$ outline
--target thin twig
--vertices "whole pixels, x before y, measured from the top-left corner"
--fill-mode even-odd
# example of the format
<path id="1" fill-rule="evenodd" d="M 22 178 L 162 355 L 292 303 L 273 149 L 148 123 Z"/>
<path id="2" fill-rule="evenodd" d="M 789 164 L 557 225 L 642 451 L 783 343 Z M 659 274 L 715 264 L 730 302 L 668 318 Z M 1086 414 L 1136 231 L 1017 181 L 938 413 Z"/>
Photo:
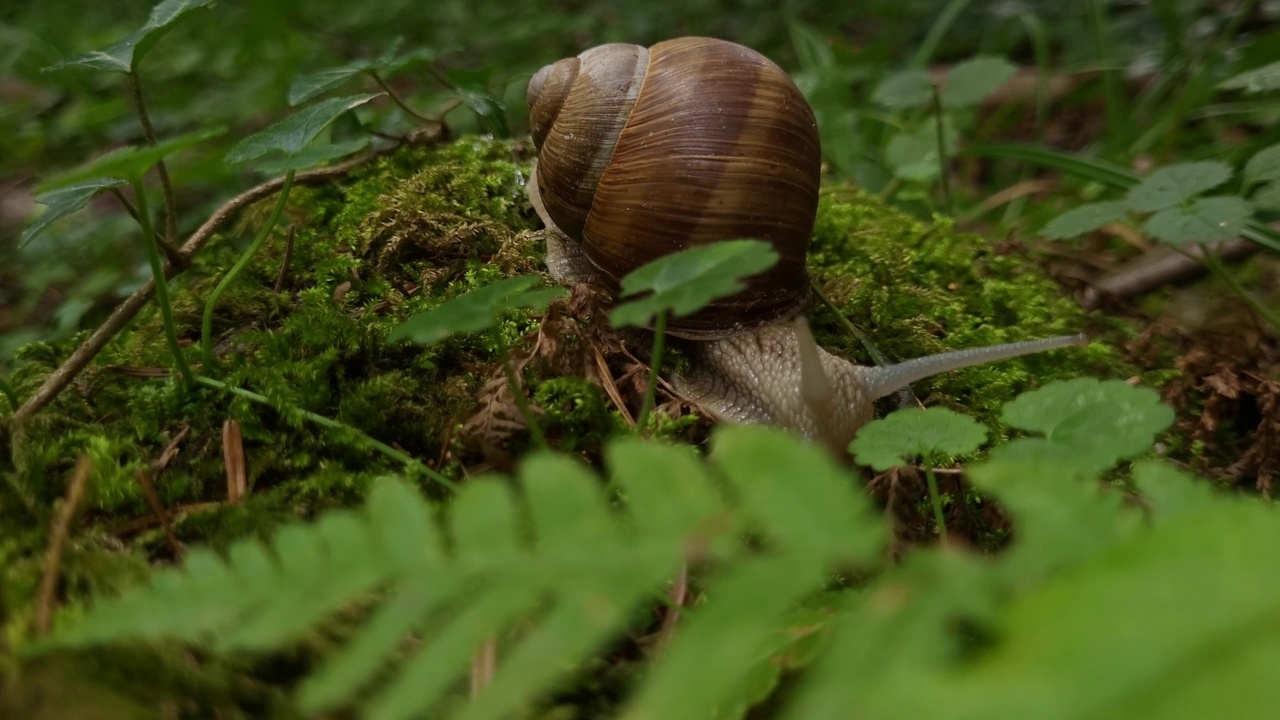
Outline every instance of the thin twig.
<path id="1" fill-rule="evenodd" d="M 1211 271 L 1202 260 L 1200 246 L 1191 246 L 1180 252 L 1168 246 L 1163 246 L 1120 266 L 1091 285 L 1083 294 L 1082 305 L 1087 309 L 1096 309 L 1108 301 L 1125 301 L 1152 291 L 1166 285 L 1182 283 L 1197 279 Z M 1237 238 L 1230 241 L 1209 245 L 1223 261 L 1236 262 L 1247 258 L 1260 251 L 1260 245 L 1243 238 Z"/>
<path id="2" fill-rule="evenodd" d="M 148 470 L 140 468 L 136 474 L 143 491 L 145 498 L 161 525 L 168 545 L 176 560 L 180 560 L 183 555 L 181 545 L 177 539 L 170 522 L 169 517 L 155 489 L 152 475 Z"/>
<path id="3" fill-rule="evenodd" d="M 295 227 L 290 225 L 287 232 L 286 243 L 279 270 L 275 281 L 273 285 L 273 292 L 280 293 L 283 287 L 294 249 L 295 237 Z"/>
<path id="4" fill-rule="evenodd" d="M 117 199 L 124 208 L 136 222 L 141 222 L 137 209 L 133 203 L 124 194 L 119 187 L 112 187 L 109 190 Z"/>
<path id="5" fill-rule="evenodd" d="M 407 104 L 403 99 L 381 76 L 377 71 L 370 71 L 370 75 L 379 86 L 387 93 L 389 98 L 403 111 L 421 122 L 431 124 L 441 124 L 442 120 L 430 117 L 419 112 Z"/>
<path id="6" fill-rule="evenodd" d="M 65 362 L 49 375 L 41 386 L 13 415 L 14 424 L 20 424 L 51 402 L 92 360 L 113 337 L 150 301 L 155 291 L 155 280 L 149 280 L 119 305 L 99 328 L 72 353 Z M 284 176 L 263 183 L 233 198 L 217 210 L 191 235 L 180 249 L 187 258 L 193 255 L 231 218 L 244 207 L 270 195 L 283 186 Z M 364 155 L 329 167 L 298 173 L 294 184 L 321 182 L 339 176 L 381 154 L 392 150 L 388 149 L 380 152 Z M 172 277 L 182 270 L 170 264 L 165 269 L 166 277 Z"/>
<path id="7" fill-rule="evenodd" d="M 72 523 L 83 499 L 93 467 L 91 459 L 87 456 L 82 456 L 75 466 L 62 503 L 54 519 L 37 597 L 34 621 L 34 629 L 38 636 L 46 635 L 50 631 L 61 564 Z"/>
<path id="8" fill-rule="evenodd" d="M 175 197 L 165 161 L 161 158 L 155 166 L 164 196 L 166 221 L 165 234 L 162 240 L 158 240 L 158 244 L 164 251 L 169 262 L 183 268 L 188 261 L 175 246 L 177 239 L 177 214 Z M 157 142 L 155 133 L 146 109 L 139 78 L 135 71 L 130 71 L 128 74 L 133 102 L 147 143 L 154 146 Z"/>

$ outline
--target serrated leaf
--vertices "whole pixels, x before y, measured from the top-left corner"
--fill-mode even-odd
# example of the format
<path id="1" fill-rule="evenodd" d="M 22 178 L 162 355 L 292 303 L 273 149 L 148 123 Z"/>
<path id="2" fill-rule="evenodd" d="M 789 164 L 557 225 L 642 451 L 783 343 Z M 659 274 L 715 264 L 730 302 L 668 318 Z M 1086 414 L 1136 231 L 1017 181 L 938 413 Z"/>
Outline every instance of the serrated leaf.
<path id="1" fill-rule="evenodd" d="M 1112 223 L 1122 221 L 1128 217 L 1127 204 L 1122 201 L 1110 201 L 1082 205 L 1066 212 L 1050 220 L 1040 232 L 1047 238 L 1061 240 L 1070 239 L 1093 231 Z"/>
<path id="2" fill-rule="evenodd" d="M 944 107 L 953 108 L 975 105 L 1007 82 L 1017 72 L 1017 67 L 1003 58 L 991 56 L 979 56 L 958 64 L 947 72 L 941 92 L 941 100 Z"/>
<path id="3" fill-rule="evenodd" d="M 920 455 L 928 457 L 964 455 L 975 451 L 987 438 L 987 429 L 972 418 L 944 408 L 908 408 L 871 422 L 861 428 L 849 448 L 855 455 L 858 463 L 882 472 L 907 462 L 910 457 Z"/>
<path id="4" fill-rule="evenodd" d="M 1252 183 L 1273 180 L 1280 180 L 1280 143 L 1263 149 L 1252 156 L 1246 163 L 1243 169 L 1244 177 L 1247 182 Z"/>
<path id="5" fill-rule="evenodd" d="M 1172 207 L 1155 214 L 1145 222 L 1143 228 L 1146 233 L 1166 243 L 1177 245 L 1190 243 L 1228 241 L 1238 236 L 1252 217 L 1252 209 L 1247 202 L 1237 196 L 1216 196 L 1196 199 L 1189 207 Z"/>
<path id="6" fill-rule="evenodd" d="M 415 315 L 397 326 L 388 337 L 388 341 L 393 342 L 406 339 L 418 345 L 431 345 L 457 333 L 479 332 L 493 326 L 501 313 L 512 310 L 544 308 L 551 300 L 565 296 L 568 292 L 563 288 L 533 288 L 543 281 L 537 276 L 527 275 L 500 280 L 446 301 L 435 307 Z"/>
<path id="7" fill-rule="evenodd" d="M 89 163 L 44 181 L 37 190 L 42 194 L 80 184 L 90 180 L 113 179 L 127 181 L 141 178 L 151 168 L 166 157 L 178 151 L 226 133 L 224 128 L 214 128 L 195 132 L 159 142 L 155 145 L 131 146 L 113 151 Z"/>
<path id="8" fill-rule="evenodd" d="M 1138 185 L 1130 189 L 1125 200 L 1129 207 L 1136 212 L 1154 212 L 1175 206 L 1190 198 L 1227 182 L 1232 174 L 1231 168 L 1225 163 L 1217 161 L 1202 161 L 1170 165 L 1157 169 L 1140 181 Z"/>
<path id="9" fill-rule="evenodd" d="M 272 151 L 279 151 L 287 155 L 296 155 L 313 142 L 324 129 L 342 114 L 381 96 L 384 93 L 356 95 L 326 99 L 305 107 L 288 117 L 240 141 L 224 156 L 227 163 L 239 163 L 254 159 Z"/>
<path id="10" fill-rule="evenodd" d="M 18 247 L 23 248 L 50 227 L 58 220 L 83 208 L 94 195 L 101 191 L 122 185 L 124 181 L 117 178 L 97 178 L 36 196 L 35 202 L 47 207 L 39 217 L 24 229 Z"/>
<path id="11" fill-rule="evenodd" d="M 1138 455 L 1150 449 L 1156 434 L 1173 424 L 1174 411 L 1162 402 L 1156 392 L 1148 388 L 1131 386 L 1119 380 L 1100 381 L 1095 378 L 1078 378 L 1072 380 L 1051 382 L 1036 390 L 1026 392 L 1004 405 L 1001 418 L 1005 424 L 1023 430 L 1044 433 L 1046 441 L 1070 450 L 1073 464 L 1095 471 L 1105 469 L 1119 460 Z"/>
<path id="12" fill-rule="evenodd" d="M 691 314 L 717 299 L 730 296 L 745 288 L 745 279 L 764 271 L 776 264 L 779 256 L 769 243 L 758 240 L 731 240 L 694 247 L 667 255 L 644 265 L 624 277 L 621 282 L 621 294 L 624 298 L 646 292 L 653 294 L 619 305 L 609 315 L 614 326 L 645 326 L 660 312 L 669 312 L 677 318 Z"/>
<path id="13" fill-rule="evenodd" d="M 276 161 L 262 162 L 254 167 L 257 172 L 267 175 L 282 175 L 289 171 L 305 170 L 323 165 L 333 160 L 351 155 L 369 146 L 369 138 L 365 136 L 350 141 L 310 146 L 296 154 Z"/>
<path id="14" fill-rule="evenodd" d="M 1224 89 L 1238 89 L 1250 94 L 1280 89 L 1280 60 L 1256 69 L 1240 73 L 1219 83 L 1218 87 Z"/>
<path id="15" fill-rule="evenodd" d="M 51 71 L 67 67 L 77 66 L 122 73 L 132 72 L 148 51 L 171 27 L 182 16 L 193 10 L 213 4 L 214 0 L 165 0 L 153 7 L 146 24 L 138 30 L 105 48 L 76 56 L 47 67 L 44 71 Z"/>
<path id="16" fill-rule="evenodd" d="M 932 97 L 933 77 L 925 70 L 906 70 L 889 74 L 876 88 L 872 94 L 872 101 L 891 108 L 898 109 L 917 107 L 930 101 Z"/>

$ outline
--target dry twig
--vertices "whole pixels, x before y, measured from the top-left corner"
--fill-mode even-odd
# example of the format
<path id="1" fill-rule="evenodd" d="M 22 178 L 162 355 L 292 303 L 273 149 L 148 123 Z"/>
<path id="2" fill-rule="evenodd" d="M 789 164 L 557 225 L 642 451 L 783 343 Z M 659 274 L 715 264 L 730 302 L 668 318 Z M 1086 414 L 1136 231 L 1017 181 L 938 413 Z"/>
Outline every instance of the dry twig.
<path id="1" fill-rule="evenodd" d="M 38 636 L 46 635 L 50 631 L 56 596 L 57 582 L 72 523 L 83 499 L 93 467 L 92 462 L 88 456 L 82 456 L 75 466 L 62 503 L 54 519 L 37 597 L 34 621 L 34 629 Z"/>

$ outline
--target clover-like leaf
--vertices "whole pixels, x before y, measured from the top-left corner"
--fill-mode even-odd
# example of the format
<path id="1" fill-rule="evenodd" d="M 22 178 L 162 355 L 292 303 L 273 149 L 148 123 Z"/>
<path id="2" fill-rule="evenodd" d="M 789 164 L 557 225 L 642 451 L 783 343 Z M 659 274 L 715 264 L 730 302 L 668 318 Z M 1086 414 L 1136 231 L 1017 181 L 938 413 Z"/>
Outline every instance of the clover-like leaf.
<path id="1" fill-rule="evenodd" d="M 1250 94 L 1280 89 L 1280 60 L 1256 69 L 1240 73 L 1219 83 L 1218 87 L 1222 89 L 1238 89 Z"/>
<path id="2" fill-rule="evenodd" d="M 746 287 L 744 280 L 775 265 L 779 259 L 777 252 L 766 242 L 748 239 L 727 241 L 698 246 L 667 255 L 644 265 L 624 277 L 621 282 L 622 298 L 650 291 L 645 297 L 619 305 L 609 315 L 614 326 L 645 326 L 658 314 L 665 311 L 679 317 L 694 313 L 716 299 L 733 295 Z"/>
<path id="3" fill-rule="evenodd" d="M 114 179 L 128 181 L 140 178 L 152 167 L 166 157 L 180 150 L 226 133 L 224 128 L 213 128 L 187 134 L 159 142 L 155 145 L 129 146 L 115 150 L 86 164 L 42 182 L 38 189 L 42 194 L 84 183 L 90 180 Z"/>
<path id="4" fill-rule="evenodd" d="M 298 76 L 290 85 L 288 99 L 289 105 L 297 105 L 335 88 L 346 82 L 352 77 L 362 74 L 380 73 L 384 77 L 389 76 L 413 63 L 434 59 L 439 55 L 434 49 L 422 48 L 398 55 L 400 42 L 396 41 L 384 54 L 373 60 L 361 59 L 339 66 L 324 69 Z"/>
<path id="5" fill-rule="evenodd" d="M 145 54 L 172 26 L 182 16 L 193 10 L 211 5 L 215 0 L 164 0 L 153 7 L 148 20 L 140 29 L 102 49 L 78 55 L 45 68 L 49 71 L 75 66 L 121 73 L 133 72 Z"/>
<path id="6" fill-rule="evenodd" d="M 1010 79 L 1017 71 L 1016 66 L 1001 57 L 989 56 L 979 56 L 958 64 L 946 73 L 940 100 L 945 107 L 952 108 L 971 106 L 980 102 Z"/>
<path id="7" fill-rule="evenodd" d="M 1192 197 L 1225 183 L 1233 175 L 1229 165 L 1217 161 L 1199 161 L 1201 162 L 1180 163 L 1159 168 L 1141 180 L 1139 184 L 1129 190 L 1125 200 L 1131 209 L 1138 212 L 1154 212 L 1175 206 Z"/>
<path id="8" fill-rule="evenodd" d="M 929 456 L 951 456 L 972 453 L 987 439 L 987 429 L 972 418 L 944 408 L 909 408 L 892 413 L 881 419 L 875 420 L 862 427 L 849 447 L 857 462 L 882 472 L 907 462 L 908 458 L 916 455 Z"/>
<path id="9" fill-rule="evenodd" d="M 290 116 L 240 141 L 227 153 L 225 160 L 229 163 L 239 163 L 254 159 L 272 151 L 279 151 L 287 155 L 296 155 L 309 145 L 327 126 L 344 113 L 382 95 L 382 93 L 347 96 L 323 100 L 307 106 Z"/>
<path id="10" fill-rule="evenodd" d="M 420 345 L 431 345 L 457 333 L 479 332 L 493 326 L 501 313 L 512 310 L 542 308 L 552 300 L 567 295 L 565 288 L 533 288 L 542 281 L 538 276 L 526 275 L 501 280 L 478 288 L 413 316 L 395 328 L 387 339 L 392 342 L 405 339 Z"/>
<path id="11" fill-rule="evenodd" d="M 34 202 L 46 206 L 44 212 L 22 232 L 19 248 L 24 247 L 58 220 L 83 208 L 94 195 L 101 191 L 122 185 L 124 181 L 117 178 L 98 178 L 38 195 Z"/>
<path id="12" fill-rule="evenodd" d="M 1196 199 L 1189 207 L 1172 207 L 1155 214 L 1144 223 L 1144 231 L 1166 243 L 1177 245 L 1200 242 L 1214 242 L 1231 240 L 1243 231 L 1252 214 L 1252 209 L 1248 202 L 1236 196 L 1215 196 Z"/>
<path id="13" fill-rule="evenodd" d="M 1280 180 L 1280 143 L 1263 149 L 1252 156 L 1246 163 L 1243 169 L 1244 177 L 1247 182 L 1252 183 L 1275 180 Z"/>
<path id="14" fill-rule="evenodd" d="M 1126 203 L 1121 201 L 1111 201 L 1086 204 L 1072 209 L 1050 220 L 1041 230 L 1041 234 L 1048 238 L 1061 240 L 1073 238 L 1093 231 L 1112 223 L 1125 219 L 1128 214 Z"/>
<path id="15" fill-rule="evenodd" d="M 1095 378 L 1080 378 L 1072 380 L 1052 382 L 1036 390 L 1026 392 L 1004 405 L 1001 420 L 1008 425 L 1024 430 L 1043 433 L 1047 441 L 1067 449 L 1061 459 L 1090 470 L 1103 470 L 1121 459 L 1137 456 L 1150 448 L 1156 435 L 1171 425 L 1174 415 L 1173 410 L 1161 402 L 1158 393 L 1148 388 L 1131 386 L 1120 380 L 1099 381 Z"/>
<path id="16" fill-rule="evenodd" d="M 267 175 L 281 175 L 291 170 L 304 170 L 320 166 L 332 160 L 348 156 L 369 146 L 369 138 L 365 136 L 344 142 L 310 146 L 298 153 L 280 160 L 260 163 L 254 169 L 260 173 Z"/>
<path id="17" fill-rule="evenodd" d="M 932 96 L 933 79 L 927 71 L 919 70 L 906 70 L 893 73 L 884 79 L 872 93 L 872 101 L 894 109 L 902 109 L 916 107 L 928 102 Z"/>

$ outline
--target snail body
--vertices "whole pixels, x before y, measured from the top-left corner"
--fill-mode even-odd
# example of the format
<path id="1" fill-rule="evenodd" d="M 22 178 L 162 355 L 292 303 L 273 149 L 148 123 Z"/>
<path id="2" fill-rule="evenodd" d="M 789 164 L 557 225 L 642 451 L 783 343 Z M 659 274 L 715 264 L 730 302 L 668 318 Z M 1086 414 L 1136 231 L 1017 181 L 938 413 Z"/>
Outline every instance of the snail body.
<path id="1" fill-rule="evenodd" d="M 741 238 L 764 239 L 780 255 L 774 267 L 747 279 L 747 288 L 685 317 L 668 319 L 667 333 L 691 341 L 693 368 L 671 381 L 680 393 L 721 421 L 777 424 L 821 440 L 840 452 L 872 415 L 872 402 L 920 378 L 954 368 L 1081 342 L 1077 336 L 941 354 L 885 368 L 857 366 L 818 347 L 800 313 L 812 294 L 805 262 L 819 198 L 821 152 L 816 119 L 805 98 L 783 70 L 754 50 L 723 40 L 688 36 L 645 47 L 623 44 L 605 44 L 541 68 L 529 82 L 530 130 L 539 155 L 527 187 L 530 202 L 549 230 L 547 266 L 560 283 L 591 282 L 617 293 L 621 278 L 652 260 L 688 247 Z"/>

